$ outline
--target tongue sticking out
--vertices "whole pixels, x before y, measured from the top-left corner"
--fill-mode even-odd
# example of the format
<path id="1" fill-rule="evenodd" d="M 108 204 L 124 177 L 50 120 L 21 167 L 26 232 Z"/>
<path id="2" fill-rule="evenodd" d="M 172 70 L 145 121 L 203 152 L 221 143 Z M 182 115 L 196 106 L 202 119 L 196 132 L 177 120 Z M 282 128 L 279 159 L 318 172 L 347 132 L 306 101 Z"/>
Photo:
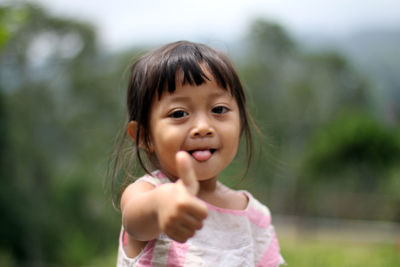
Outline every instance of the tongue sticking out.
<path id="1" fill-rule="evenodd" d="M 200 161 L 205 161 L 209 159 L 212 155 L 211 151 L 209 150 L 197 150 L 190 154 L 197 160 Z"/>

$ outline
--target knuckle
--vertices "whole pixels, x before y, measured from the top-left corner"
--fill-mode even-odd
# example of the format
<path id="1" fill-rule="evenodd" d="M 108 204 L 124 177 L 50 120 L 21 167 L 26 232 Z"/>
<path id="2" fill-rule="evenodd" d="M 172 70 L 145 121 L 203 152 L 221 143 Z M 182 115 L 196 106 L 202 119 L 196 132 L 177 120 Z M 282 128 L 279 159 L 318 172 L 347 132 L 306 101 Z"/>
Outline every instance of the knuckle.
<path id="1" fill-rule="evenodd" d="M 166 222 L 166 223 L 163 230 L 166 232 L 174 232 L 176 227 L 175 226 L 175 222 L 173 220 Z"/>
<path id="2" fill-rule="evenodd" d="M 175 241 L 182 243 L 186 242 L 187 240 L 187 238 L 182 236 L 176 236 Z"/>
<path id="3" fill-rule="evenodd" d="M 199 211 L 197 214 L 197 218 L 200 222 L 206 219 L 208 215 L 209 214 L 202 212 L 204 211 Z"/>
<path id="4" fill-rule="evenodd" d="M 188 204 L 186 200 L 184 199 L 180 199 L 177 203 L 176 207 L 179 212 L 183 212 L 187 210 L 188 206 Z"/>
<path id="5" fill-rule="evenodd" d="M 188 239 L 194 236 L 195 235 L 195 231 L 193 231 L 189 233 L 187 239 Z"/>
<path id="6" fill-rule="evenodd" d="M 207 207 L 205 207 L 202 212 L 202 219 L 204 219 L 208 217 L 208 211 Z"/>
<path id="7" fill-rule="evenodd" d="M 169 218 L 167 223 L 173 225 L 179 217 L 178 213 L 173 213 L 175 214 L 171 214 Z"/>
<path id="8" fill-rule="evenodd" d="M 196 229 L 199 230 L 203 228 L 203 223 L 201 222 L 197 225 Z"/>
<path id="9" fill-rule="evenodd" d="M 169 225 L 165 225 L 164 227 L 161 227 L 161 230 L 166 233 L 169 234 L 171 233 L 171 229 Z"/>

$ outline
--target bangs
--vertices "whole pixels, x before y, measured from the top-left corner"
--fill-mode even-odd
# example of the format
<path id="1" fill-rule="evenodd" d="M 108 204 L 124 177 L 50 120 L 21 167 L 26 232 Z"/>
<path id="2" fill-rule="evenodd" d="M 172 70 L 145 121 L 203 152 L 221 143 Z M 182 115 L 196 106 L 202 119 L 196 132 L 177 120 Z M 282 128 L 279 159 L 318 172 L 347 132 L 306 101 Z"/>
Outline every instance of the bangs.
<path id="1" fill-rule="evenodd" d="M 216 52 L 206 48 L 201 45 L 194 45 L 191 43 L 187 43 L 179 46 L 175 46 L 164 54 L 158 67 L 155 74 L 157 82 L 157 91 L 159 99 L 166 89 L 170 94 L 176 90 L 176 83 L 181 83 L 181 85 L 188 84 L 192 86 L 198 86 L 212 79 L 214 79 L 219 86 L 225 90 L 232 89 L 234 82 L 234 76 L 230 69 L 229 65 L 221 59 L 221 55 Z M 212 77 L 207 76 L 204 72 L 208 72 Z"/>
<path id="2" fill-rule="evenodd" d="M 224 54 L 203 44 L 195 43 L 184 41 L 179 41 L 161 47 L 144 55 L 136 61 L 132 67 L 127 100 L 127 104 L 129 115 L 129 119 L 136 121 L 147 129 L 148 117 L 152 102 L 155 96 L 159 99 L 165 91 L 172 93 L 176 90 L 176 85 L 183 85 L 188 84 L 192 86 L 198 86 L 208 81 L 214 80 L 221 89 L 229 90 L 230 94 L 236 99 L 240 109 L 243 125 L 247 124 L 247 119 L 245 103 L 245 96 L 239 78 L 230 61 Z M 143 103 L 150 103 L 150 105 L 143 105 Z"/>

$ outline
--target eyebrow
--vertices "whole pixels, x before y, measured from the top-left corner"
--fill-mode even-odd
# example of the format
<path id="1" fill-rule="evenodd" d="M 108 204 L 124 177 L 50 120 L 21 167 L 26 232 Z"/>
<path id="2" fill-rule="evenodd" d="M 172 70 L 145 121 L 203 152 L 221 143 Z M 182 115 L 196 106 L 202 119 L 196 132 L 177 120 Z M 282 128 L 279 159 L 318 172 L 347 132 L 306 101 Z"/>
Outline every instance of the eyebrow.
<path id="1" fill-rule="evenodd" d="M 176 95 L 174 91 L 170 93 L 165 94 L 169 96 L 168 101 L 164 103 L 168 105 L 169 104 L 179 102 L 183 103 L 193 101 L 191 96 L 189 95 Z M 221 97 L 229 97 L 233 98 L 235 97 L 231 94 L 230 90 L 226 90 L 222 88 L 218 88 L 222 90 L 216 90 L 209 94 L 208 98 Z"/>
<path id="2" fill-rule="evenodd" d="M 173 102 L 176 101 L 185 101 L 190 99 L 192 97 L 188 96 L 173 96 L 173 92 L 172 95 L 170 99 L 168 100 Z M 218 97 L 228 95 L 226 96 L 231 96 L 230 92 L 228 91 L 223 90 L 223 91 L 214 92 L 209 95 L 209 97 Z"/>
<path id="3" fill-rule="evenodd" d="M 183 102 L 188 100 L 191 98 L 188 96 L 173 96 L 167 100 L 169 101 L 167 102 L 178 102 L 182 101 Z"/>

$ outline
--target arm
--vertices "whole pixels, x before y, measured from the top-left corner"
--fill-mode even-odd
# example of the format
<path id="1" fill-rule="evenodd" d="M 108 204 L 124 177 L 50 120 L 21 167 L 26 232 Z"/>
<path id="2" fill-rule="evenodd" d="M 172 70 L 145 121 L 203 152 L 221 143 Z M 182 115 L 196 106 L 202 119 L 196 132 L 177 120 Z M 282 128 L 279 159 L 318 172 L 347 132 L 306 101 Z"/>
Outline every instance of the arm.
<path id="1" fill-rule="evenodd" d="M 137 182 L 129 185 L 122 194 L 121 203 L 122 219 L 122 223 L 126 232 L 135 239 L 142 241 L 147 241 L 154 238 L 160 234 L 160 230 L 158 226 L 157 205 L 156 206 L 157 190 L 153 185 L 145 182 Z"/>
<path id="2" fill-rule="evenodd" d="M 125 231 L 136 240 L 147 241 L 155 238 L 161 233 L 166 233 L 170 238 L 180 242 L 184 242 L 194 235 L 195 231 L 202 227 L 202 222 L 207 216 L 207 209 L 206 205 L 196 198 L 198 187 L 198 183 L 188 155 L 179 152 L 177 155 L 177 165 L 180 179 L 175 183 L 167 184 L 157 187 L 145 182 L 140 182 L 132 184 L 124 191 L 121 201 L 122 221 Z"/>

